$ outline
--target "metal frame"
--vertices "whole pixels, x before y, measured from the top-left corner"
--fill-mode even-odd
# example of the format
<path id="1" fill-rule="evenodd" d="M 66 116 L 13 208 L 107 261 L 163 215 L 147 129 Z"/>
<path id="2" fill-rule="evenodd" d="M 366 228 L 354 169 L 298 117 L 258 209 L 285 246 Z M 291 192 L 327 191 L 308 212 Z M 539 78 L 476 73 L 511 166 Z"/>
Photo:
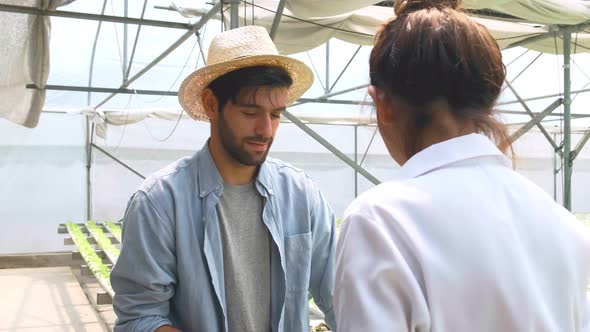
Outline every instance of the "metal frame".
<path id="1" fill-rule="evenodd" d="M 232 2 L 219 1 L 195 25 L 142 19 L 146 3 L 145 1 L 141 19 L 134 18 L 61 11 L 50 11 L 34 8 L 0 4 L 0 11 L 28 14 L 121 23 L 125 24 L 124 43 L 124 61 L 123 66 L 124 80 L 118 89 L 90 87 L 84 88 L 79 87 L 47 86 L 46 89 L 66 89 L 73 88 L 77 91 L 88 91 L 111 92 L 112 94 L 97 104 L 95 108 L 101 107 L 117 93 L 162 94 L 158 91 L 128 89 L 128 86 L 148 71 L 195 33 L 200 41 L 199 30 L 208 20 L 218 13 L 223 5 L 230 4 L 230 28 L 238 27 L 237 16 L 238 0 L 227 0 Z M 590 92 L 590 89 L 571 91 L 570 73 L 571 49 L 571 33 L 585 29 L 590 23 L 571 26 L 550 26 L 546 34 L 532 37 L 513 44 L 509 47 L 521 46 L 539 39 L 552 37 L 557 33 L 563 35 L 564 63 L 564 91 L 563 96 L 564 144 L 559 146 L 543 127 L 541 121 L 547 116 L 562 116 L 550 113 L 562 103 L 560 98 L 540 113 L 533 113 L 526 103 L 528 101 L 552 97 L 561 97 L 561 94 L 524 99 L 520 97 L 510 82 L 506 81 L 506 85 L 517 97 L 516 101 L 500 103 L 497 105 L 505 105 L 519 102 L 531 117 L 531 121 L 519 129 L 513 136 L 514 141 L 535 125 L 541 130 L 555 150 L 563 158 L 564 180 L 564 206 L 571 210 L 571 172 L 573 161 L 590 138 L 590 132 L 586 133 L 573 151 L 571 147 L 571 121 L 572 117 L 571 110 L 571 93 Z M 189 30 L 158 57 L 132 77 L 128 79 L 140 30 L 138 29 L 131 57 L 127 65 L 127 24 L 138 24 L 140 29 L 142 25 Z M 368 102 L 329 99 L 334 96 L 367 87 L 365 85 L 348 89 L 333 93 L 332 90 L 355 57 L 361 47 L 357 49 L 334 83 L 330 87 L 330 53 L 329 42 L 326 42 L 326 83 L 324 95 L 317 98 L 302 98 L 291 107 L 311 102 L 362 105 L 372 105 Z M 357 192 L 357 173 L 362 174 L 374 183 L 379 181 L 357 164 L 357 125 L 355 125 L 355 160 L 351 160 L 290 113 L 286 111 L 286 117 L 352 167 L 355 171 L 355 196 Z M 86 143 L 87 148 L 88 186 L 90 192 L 90 168 L 92 161 L 92 149 L 97 148 L 128 168 L 113 156 L 101 149 L 93 143 L 94 133 L 94 125 L 87 120 Z M 270 32 L 271 36 L 275 37 L 285 5 L 285 0 L 280 0 Z"/>

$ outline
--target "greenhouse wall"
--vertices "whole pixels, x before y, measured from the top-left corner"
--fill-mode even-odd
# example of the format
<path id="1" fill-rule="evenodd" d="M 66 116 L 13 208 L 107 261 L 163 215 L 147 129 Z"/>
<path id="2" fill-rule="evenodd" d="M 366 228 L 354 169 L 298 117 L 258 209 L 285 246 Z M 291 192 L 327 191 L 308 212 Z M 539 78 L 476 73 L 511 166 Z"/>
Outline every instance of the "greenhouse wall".
<path id="1" fill-rule="evenodd" d="M 57 234 L 57 225 L 69 221 L 84 222 L 86 210 L 86 173 L 84 139 L 85 122 L 82 116 L 62 114 L 43 114 L 39 127 L 32 131 L 0 120 L 0 131 L 4 137 L 0 144 L 0 222 L 0 254 L 64 251 L 63 236 Z M 108 127 L 107 139 L 96 138 L 96 143 L 142 174 L 148 175 L 177 159 L 193 153 L 204 144 L 209 134 L 209 125 L 201 122 L 185 121 L 178 122 L 149 119 L 140 123 L 121 127 Z M 316 182 L 332 206 L 337 217 L 341 217 L 346 207 L 355 197 L 355 171 L 293 124 L 281 124 L 270 155 L 304 169 Z M 92 170 L 92 214 L 95 221 L 118 220 L 122 218 L 129 197 L 141 183 L 142 179 L 95 149 Z M 552 149 L 543 136 L 535 131 L 526 135 L 515 144 L 516 170 L 543 188 L 547 193 L 561 202 L 561 172 L 554 179 Z M 590 149 L 586 148 L 575 162 L 573 180 L 573 212 L 590 212 Z M 382 181 L 395 179 L 398 167 L 389 157 L 381 139 L 377 133 L 362 164 L 368 171 Z M 312 128 L 354 160 L 354 126 L 311 125 Z M 375 127 L 357 127 L 357 161 L 360 162 L 375 131 Z M 361 193 L 374 186 L 359 173 L 357 192 Z M 582 135 L 573 135 L 574 146 Z"/>

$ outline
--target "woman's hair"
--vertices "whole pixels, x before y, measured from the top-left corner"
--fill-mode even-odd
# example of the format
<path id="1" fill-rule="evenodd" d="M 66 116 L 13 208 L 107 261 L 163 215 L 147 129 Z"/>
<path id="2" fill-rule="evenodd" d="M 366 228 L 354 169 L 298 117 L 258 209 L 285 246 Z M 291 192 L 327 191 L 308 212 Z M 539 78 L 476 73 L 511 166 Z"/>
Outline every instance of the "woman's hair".
<path id="1" fill-rule="evenodd" d="M 419 151 L 421 132 L 431 122 L 430 105 L 437 100 L 444 99 L 448 104 L 451 112 L 457 119 L 473 121 L 479 130 L 495 141 L 499 148 L 505 153 L 511 149 L 506 126 L 494 116 L 492 109 L 500 93 L 505 76 L 505 68 L 502 62 L 502 55 L 498 45 L 487 29 L 458 10 L 460 0 L 397 0 L 394 6 L 396 17 L 382 26 L 375 39 L 375 44 L 370 57 L 370 74 L 371 84 L 387 94 L 401 99 L 411 107 L 410 119 L 404 140 L 406 154 L 409 158 Z"/>

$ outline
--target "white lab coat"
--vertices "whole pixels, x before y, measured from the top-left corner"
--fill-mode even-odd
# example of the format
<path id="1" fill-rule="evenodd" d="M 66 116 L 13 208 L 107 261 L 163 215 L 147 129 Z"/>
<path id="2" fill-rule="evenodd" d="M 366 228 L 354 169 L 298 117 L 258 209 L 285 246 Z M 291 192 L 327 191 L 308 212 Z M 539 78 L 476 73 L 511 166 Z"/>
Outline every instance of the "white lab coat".
<path id="1" fill-rule="evenodd" d="M 588 306 L 586 294 L 590 267 L 590 241 L 579 221 L 538 187 L 511 169 L 511 162 L 484 135 L 472 134 L 435 144 L 412 157 L 401 169 L 402 179 L 381 184 L 358 197 L 346 211 L 338 245 L 335 296 L 335 312 L 339 332 L 356 331 L 517 332 L 540 331 L 562 332 L 588 331 Z"/>

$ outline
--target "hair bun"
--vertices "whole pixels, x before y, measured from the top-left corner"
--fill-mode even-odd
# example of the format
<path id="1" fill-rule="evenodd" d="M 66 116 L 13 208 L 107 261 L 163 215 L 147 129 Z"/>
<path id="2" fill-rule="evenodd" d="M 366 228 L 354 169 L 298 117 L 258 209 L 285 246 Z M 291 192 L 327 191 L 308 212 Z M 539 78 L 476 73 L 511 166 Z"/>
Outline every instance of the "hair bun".
<path id="1" fill-rule="evenodd" d="M 396 16 L 400 16 L 404 14 L 408 14 L 418 10 L 427 9 L 436 9 L 440 10 L 442 9 L 449 8 L 454 10 L 458 9 L 461 3 L 461 0 L 396 0 L 394 4 L 394 9 Z"/>

